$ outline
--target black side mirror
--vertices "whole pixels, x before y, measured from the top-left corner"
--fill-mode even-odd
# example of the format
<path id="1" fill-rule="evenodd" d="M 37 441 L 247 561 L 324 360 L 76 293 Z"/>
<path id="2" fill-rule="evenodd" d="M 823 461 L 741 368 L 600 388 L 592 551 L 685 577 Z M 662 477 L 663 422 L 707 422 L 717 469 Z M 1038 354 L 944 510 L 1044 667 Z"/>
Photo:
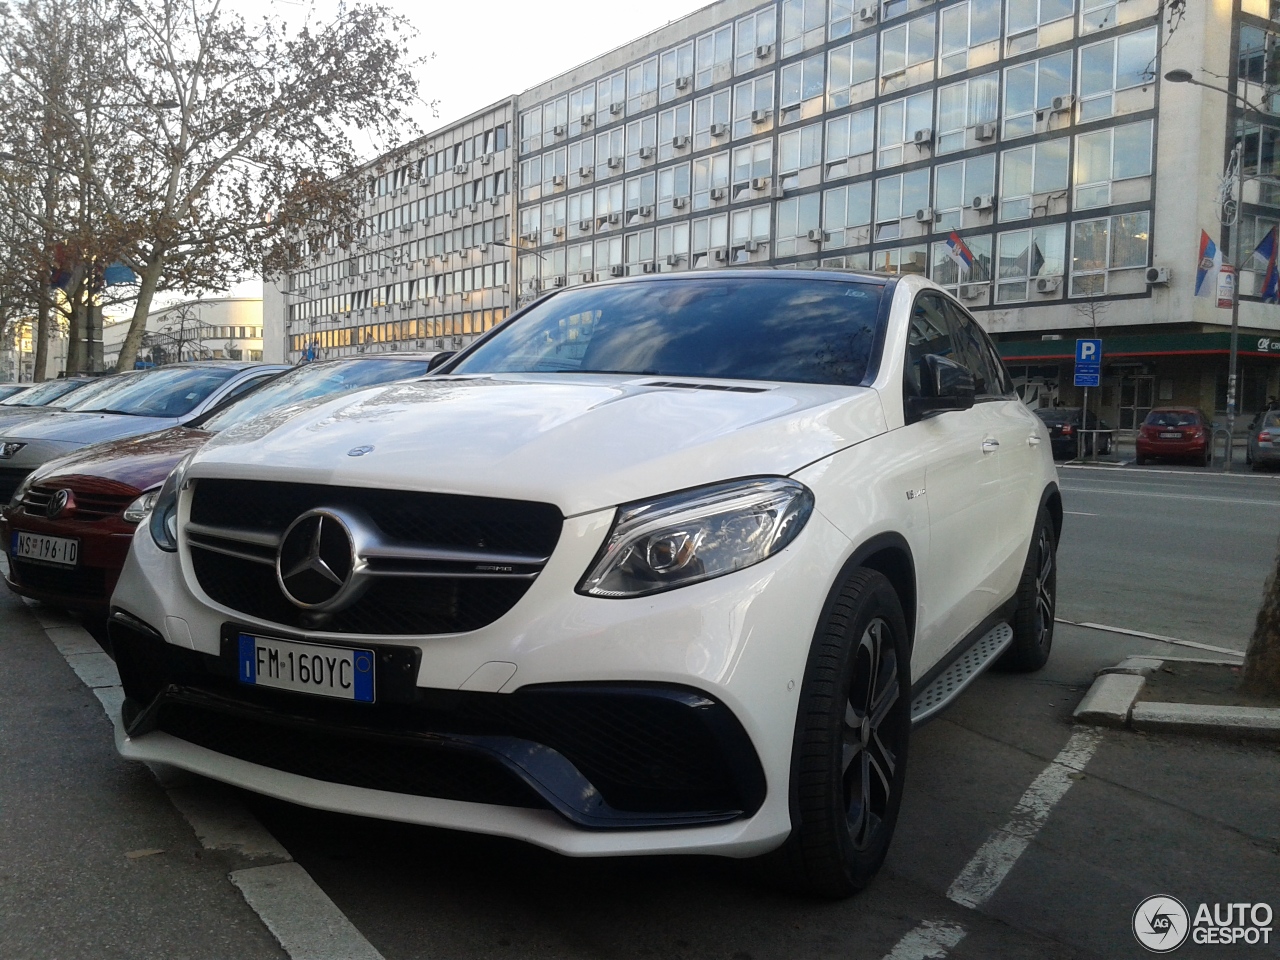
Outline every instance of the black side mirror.
<path id="1" fill-rule="evenodd" d="M 428 363 L 427 370 L 428 373 L 432 372 L 442 366 L 456 355 L 456 351 L 444 351 L 434 355 Z"/>
<path id="2" fill-rule="evenodd" d="M 970 409 L 975 402 L 975 387 L 973 375 L 965 366 L 950 359 L 936 354 L 929 354 L 922 357 L 920 363 L 921 396 L 909 399 L 910 412 L 917 418 L 948 411 Z"/>

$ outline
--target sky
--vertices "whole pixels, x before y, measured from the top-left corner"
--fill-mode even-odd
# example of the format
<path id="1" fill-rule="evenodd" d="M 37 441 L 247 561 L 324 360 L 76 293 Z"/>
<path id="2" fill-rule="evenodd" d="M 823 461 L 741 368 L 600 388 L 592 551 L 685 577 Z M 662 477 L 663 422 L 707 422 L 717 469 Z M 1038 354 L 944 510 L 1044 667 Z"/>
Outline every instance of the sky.
<path id="1" fill-rule="evenodd" d="M 422 103 L 416 118 L 422 133 L 447 125 L 503 97 L 515 94 L 707 5 L 710 0 L 644 0 L 638 4 L 592 0 L 417 0 L 382 0 L 392 10 L 406 17 L 419 31 L 417 43 L 422 55 L 432 57 L 419 72 L 421 99 L 436 102 L 436 116 Z M 287 0 L 272 0 L 270 7 L 291 21 L 300 18 L 308 5 Z M 232 296 L 260 296 L 262 287 L 259 279 L 247 279 L 233 286 Z M 251 18 L 263 5 L 256 0 L 231 0 L 232 6 Z M 337 8 L 333 0 L 316 0 L 315 9 L 322 13 Z M 374 145 L 370 143 L 370 156 L 377 155 Z"/>

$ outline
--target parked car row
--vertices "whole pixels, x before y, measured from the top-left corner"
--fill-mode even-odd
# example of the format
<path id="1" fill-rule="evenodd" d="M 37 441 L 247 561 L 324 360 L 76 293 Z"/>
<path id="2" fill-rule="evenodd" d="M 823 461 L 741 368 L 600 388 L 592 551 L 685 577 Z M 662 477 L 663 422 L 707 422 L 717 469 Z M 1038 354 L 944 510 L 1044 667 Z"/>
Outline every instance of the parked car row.
<path id="1" fill-rule="evenodd" d="M 125 696 L 116 742 L 122 756 L 174 766 L 316 808 L 513 837 L 572 855 L 697 853 L 761 859 L 782 881 L 820 896 L 844 896 L 867 885 L 885 858 L 901 801 L 911 729 L 947 705 L 987 666 L 1035 671 L 1050 655 L 1056 602 L 1056 549 L 1063 513 L 1048 429 L 1020 400 L 991 340 L 960 303 L 926 279 L 822 272 L 738 271 L 639 277 L 552 292 L 415 380 L 369 361 L 337 361 L 289 371 L 237 398 L 230 395 L 260 367 L 243 366 L 174 395 L 158 390 L 164 369 L 96 394 L 93 417 L 165 417 L 167 429 L 149 433 L 89 422 L 75 406 L 6 435 L 23 467 L 3 519 L 14 590 L 106 617 Z M 69 452 L 97 429 L 111 441 Z"/>

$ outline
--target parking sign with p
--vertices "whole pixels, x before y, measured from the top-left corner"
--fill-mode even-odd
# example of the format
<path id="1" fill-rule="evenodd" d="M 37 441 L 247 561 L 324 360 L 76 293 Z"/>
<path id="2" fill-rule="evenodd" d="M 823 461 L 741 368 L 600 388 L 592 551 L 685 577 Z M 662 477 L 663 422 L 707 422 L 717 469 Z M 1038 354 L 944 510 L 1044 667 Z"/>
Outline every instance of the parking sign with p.
<path id="1" fill-rule="evenodd" d="M 1077 339 L 1076 344 L 1074 380 L 1075 387 L 1099 387 L 1100 379 L 1102 356 L 1102 339 Z"/>

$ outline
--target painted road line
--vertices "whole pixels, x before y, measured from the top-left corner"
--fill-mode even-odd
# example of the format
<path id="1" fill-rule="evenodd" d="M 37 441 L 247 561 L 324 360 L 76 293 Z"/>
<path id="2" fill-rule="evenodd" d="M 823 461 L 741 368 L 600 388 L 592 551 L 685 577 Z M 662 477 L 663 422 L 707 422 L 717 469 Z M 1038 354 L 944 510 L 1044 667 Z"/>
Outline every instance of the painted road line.
<path id="1" fill-rule="evenodd" d="M 1095 517 L 1099 514 L 1093 513 L 1075 511 L 1062 511 L 1067 515 L 1078 516 Z"/>
<path id="2" fill-rule="evenodd" d="M 374 949 L 302 867 L 294 862 L 234 871 L 230 876 L 233 882 L 293 960 L 383 960 L 382 955 Z"/>
<path id="3" fill-rule="evenodd" d="M 1274 483 L 1280 479 L 1279 474 L 1264 474 L 1249 472 L 1238 472 L 1226 473 L 1217 471 L 1211 472 L 1187 469 L 1179 470 L 1164 468 L 1149 468 L 1144 466 L 1130 473 L 1126 470 L 1126 475 L 1135 477 L 1154 476 L 1187 476 L 1205 479 L 1238 479 L 1244 481 L 1265 481 Z M 1057 469 L 1080 470 L 1098 470 L 1102 472 L 1114 472 L 1114 467 L 1095 465 L 1060 463 Z M 1130 460 L 1121 465 L 1129 467 L 1135 464 Z"/>
<path id="4" fill-rule="evenodd" d="M 1008 822 L 988 839 L 965 867 L 947 892 L 948 898 L 961 905 L 977 909 L 990 899 L 1043 826 L 1055 805 L 1064 797 L 1074 782 L 1074 775 L 1082 772 L 1103 739 L 1097 730 L 1075 730 L 1058 756 L 1032 783 L 1015 808 Z"/>
<path id="5" fill-rule="evenodd" d="M 268 858 L 287 862 L 235 871 L 229 876 L 251 907 L 293 960 L 382 960 L 381 956 L 299 864 L 293 863 L 288 851 L 249 813 L 227 787 L 170 768 L 148 765 L 180 814 L 186 820 L 205 849 L 233 851 L 249 858 Z M 88 632 L 63 615 L 28 602 L 28 607 L 61 655 L 101 703 L 109 721 L 118 724 L 124 695 L 116 666 Z"/>
<path id="6" fill-rule="evenodd" d="M 964 938 L 966 931 L 960 925 L 938 921 L 924 921 L 917 927 L 906 934 L 886 956 L 884 960 L 939 960 L 947 955 L 948 950 L 955 947 Z"/>
<path id="7" fill-rule="evenodd" d="M 1241 651 L 1208 644 L 1140 631 L 1089 622 L 1080 622 L 1072 621 L 1061 618 L 1055 618 L 1055 622 L 1072 626 L 1134 637 L 1187 647 L 1200 650 L 1243 658 L 1245 654 Z"/>

